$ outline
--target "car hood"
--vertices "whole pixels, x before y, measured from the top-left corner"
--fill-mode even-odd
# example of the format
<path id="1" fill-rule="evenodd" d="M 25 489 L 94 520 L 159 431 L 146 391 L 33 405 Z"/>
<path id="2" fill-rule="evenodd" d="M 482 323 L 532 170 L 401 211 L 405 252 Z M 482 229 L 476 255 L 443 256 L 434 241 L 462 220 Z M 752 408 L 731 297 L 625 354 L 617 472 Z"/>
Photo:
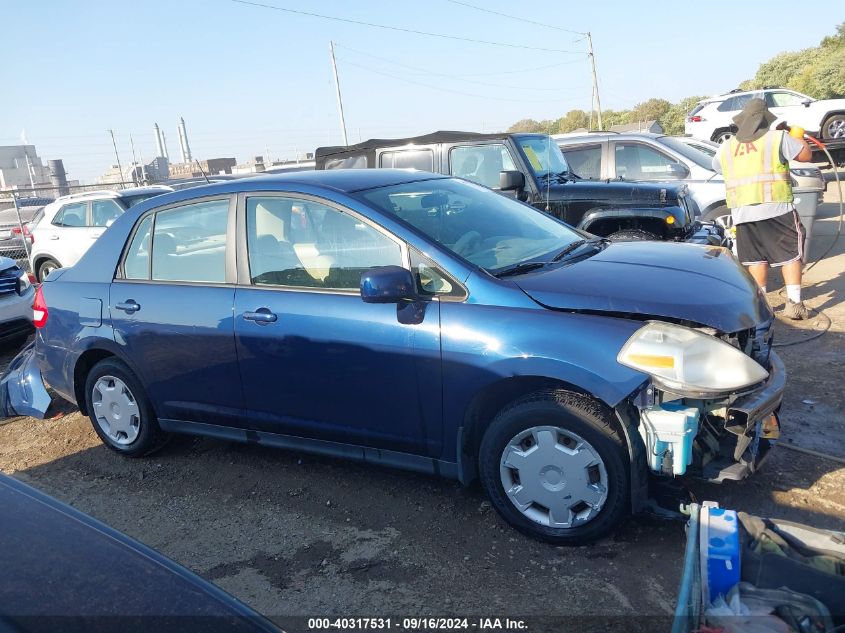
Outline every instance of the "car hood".
<path id="1" fill-rule="evenodd" d="M 613 244 L 589 258 L 513 278 L 515 283 L 536 302 L 551 309 L 603 313 L 637 318 L 687 321 L 714 328 L 722 332 L 734 332 L 752 327 L 771 320 L 772 313 L 753 280 L 726 249 L 688 244 L 656 242 L 627 242 Z"/>
<path id="2" fill-rule="evenodd" d="M 545 196 L 547 192 L 551 200 L 562 199 L 586 199 L 600 201 L 611 201 L 628 205 L 635 205 L 647 203 L 651 206 L 669 206 L 677 204 L 679 190 L 684 185 L 664 183 L 646 183 L 626 181 L 607 181 L 576 180 L 558 184 L 552 184 L 548 186 L 541 183 L 541 195 Z"/>

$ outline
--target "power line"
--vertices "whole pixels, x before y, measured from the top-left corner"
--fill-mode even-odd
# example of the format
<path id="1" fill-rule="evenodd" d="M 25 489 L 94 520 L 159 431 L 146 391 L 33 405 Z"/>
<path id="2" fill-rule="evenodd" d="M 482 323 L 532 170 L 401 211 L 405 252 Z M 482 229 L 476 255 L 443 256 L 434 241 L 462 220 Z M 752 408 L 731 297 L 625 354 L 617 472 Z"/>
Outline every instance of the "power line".
<path id="1" fill-rule="evenodd" d="M 480 11 L 508 18 L 527 23 L 573 34 L 583 36 L 587 33 L 568 29 L 544 23 L 539 22 L 516 16 L 488 9 L 457 0 L 446 0 L 452 3 L 460 5 Z"/>
<path id="2" fill-rule="evenodd" d="M 564 89 L 560 87 L 552 88 L 545 87 L 505 85 L 474 80 L 469 79 L 459 76 L 431 71 L 415 66 L 405 64 L 386 58 L 354 49 L 344 45 L 336 44 L 337 47 L 368 57 L 380 60 L 400 67 L 419 71 L 423 74 L 454 79 L 460 79 L 466 83 L 470 83 L 484 86 L 516 90 L 532 90 L 557 92 Z M 583 61 L 581 60 L 574 60 L 577 62 Z"/>
<path id="3" fill-rule="evenodd" d="M 452 35 L 429 32 L 362 21 L 280 7 L 246 0 L 230 0 L 236 3 L 295 14 L 370 27 L 431 37 L 504 47 L 539 51 L 582 55 L 582 52 L 570 51 L 566 50 L 492 41 L 476 39 Z"/>
<path id="4" fill-rule="evenodd" d="M 373 73 L 409 83 L 440 91 L 483 99 L 490 101 L 524 103 L 557 103 L 563 101 L 578 99 L 582 98 L 581 96 L 567 99 L 540 100 L 534 99 L 510 99 L 460 91 L 412 80 L 385 72 L 360 64 L 341 59 L 342 62 L 348 65 L 358 67 Z"/>

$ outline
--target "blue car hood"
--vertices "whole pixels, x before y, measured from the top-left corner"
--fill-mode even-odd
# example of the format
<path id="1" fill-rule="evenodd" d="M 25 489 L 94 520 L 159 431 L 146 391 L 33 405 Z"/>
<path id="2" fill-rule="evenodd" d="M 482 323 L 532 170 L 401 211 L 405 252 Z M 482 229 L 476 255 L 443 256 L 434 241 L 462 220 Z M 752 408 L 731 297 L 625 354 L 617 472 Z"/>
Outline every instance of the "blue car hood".
<path id="1" fill-rule="evenodd" d="M 768 322 L 772 317 L 771 311 L 752 278 L 726 249 L 687 244 L 656 242 L 613 243 L 591 257 L 560 266 L 550 267 L 514 278 L 518 286 L 536 302 L 551 309 L 604 313 L 637 318 L 649 318 L 691 322 L 726 332 L 735 332 Z"/>

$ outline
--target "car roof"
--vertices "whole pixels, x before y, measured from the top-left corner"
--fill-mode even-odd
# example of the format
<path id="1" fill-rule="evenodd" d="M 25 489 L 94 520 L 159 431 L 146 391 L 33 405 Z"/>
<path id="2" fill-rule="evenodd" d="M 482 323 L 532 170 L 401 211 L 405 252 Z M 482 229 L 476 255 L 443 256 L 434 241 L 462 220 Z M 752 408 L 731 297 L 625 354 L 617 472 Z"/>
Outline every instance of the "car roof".
<path id="1" fill-rule="evenodd" d="M 59 197 L 54 201 L 62 203 L 73 200 L 86 200 L 100 198 L 119 198 L 128 196 L 141 195 L 148 193 L 156 194 L 160 194 L 173 191 L 173 188 L 165 185 L 151 185 L 143 187 L 134 187 L 118 190 L 112 190 L 108 189 L 80 192 Z"/>
<path id="2" fill-rule="evenodd" d="M 255 191 L 268 190 L 289 191 L 301 187 L 321 187 L 344 193 L 349 193 L 399 184 L 413 182 L 449 178 L 448 176 L 412 169 L 339 169 L 335 170 L 304 171 L 282 174 L 262 175 L 197 186 L 177 191 L 167 195 L 160 200 L 156 198 L 137 205 L 138 209 L 218 194 L 229 194 L 244 191 Z"/>
<path id="3" fill-rule="evenodd" d="M 625 132 L 621 133 L 613 131 L 593 131 L 585 133 L 581 132 L 575 133 L 559 134 L 553 135 L 553 139 L 559 141 L 572 142 L 572 144 L 586 142 L 593 140 L 597 140 L 602 141 L 610 137 L 617 140 L 657 139 L 667 136 L 666 134 L 647 132 Z"/>

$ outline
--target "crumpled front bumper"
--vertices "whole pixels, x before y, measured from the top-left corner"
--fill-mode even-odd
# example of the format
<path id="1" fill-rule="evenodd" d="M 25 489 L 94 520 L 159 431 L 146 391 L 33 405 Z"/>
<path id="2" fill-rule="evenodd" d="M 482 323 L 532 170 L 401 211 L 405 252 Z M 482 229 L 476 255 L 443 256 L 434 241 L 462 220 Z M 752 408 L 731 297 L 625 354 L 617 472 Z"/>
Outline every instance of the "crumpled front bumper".
<path id="1" fill-rule="evenodd" d="M 771 350 L 769 358 L 769 376 L 766 382 L 753 391 L 737 398 L 729 405 L 725 428 L 728 432 L 722 444 L 721 459 L 712 461 L 704 466 L 702 475 L 704 479 L 716 482 L 727 480 L 742 480 L 758 470 L 767 457 L 773 444 L 772 440 L 763 437 L 763 421 L 772 414 L 776 417 L 780 408 L 786 383 L 786 371 L 782 361 L 775 352 Z"/>
<path id="2" fill-rule="evenodd" d="M 32 342 L 21 350 L 11 363 L 0 379 L 0 418 L 20 416 L 29 416 L 39 418 L 44 418 L 51 403 L 51 398 L 44 384 L 35 354 L 35 343 Z"/>

